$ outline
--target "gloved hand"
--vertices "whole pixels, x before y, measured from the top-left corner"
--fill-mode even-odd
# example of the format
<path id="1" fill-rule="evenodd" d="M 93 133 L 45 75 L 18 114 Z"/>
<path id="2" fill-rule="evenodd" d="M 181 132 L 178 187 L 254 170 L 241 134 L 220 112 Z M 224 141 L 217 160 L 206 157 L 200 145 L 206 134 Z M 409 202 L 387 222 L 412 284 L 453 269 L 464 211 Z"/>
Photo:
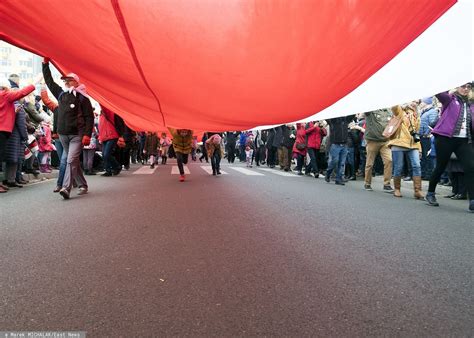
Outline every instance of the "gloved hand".
<path id="1" fill-rule="evenodd" d="M 84 135 L 82 139 L 82 142 L 83 146 L 87 146 L 91 144 L 90 143 L 91 138 L 89 136 L 85 135 Z"/>

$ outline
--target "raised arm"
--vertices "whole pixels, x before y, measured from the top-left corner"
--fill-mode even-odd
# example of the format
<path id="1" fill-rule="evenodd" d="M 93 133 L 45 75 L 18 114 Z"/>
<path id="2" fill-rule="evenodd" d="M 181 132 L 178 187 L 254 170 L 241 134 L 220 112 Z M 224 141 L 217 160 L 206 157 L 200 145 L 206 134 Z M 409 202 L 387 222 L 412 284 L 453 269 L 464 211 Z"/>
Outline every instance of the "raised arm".
<path id="1" fill-rule="evenodd" d="M 56 98 L 57 99 L 59 99 L 59 95 L 63 92 L 63 89 L 56 83 L 53 80 L 49 66 L 49 62 L 45 59 L 42 65 L 42 69 L 44 80 L 46 84 L 51 92 Z"/>
<path id="2" fill-rule="evenodd" d="M 46 88 L 42 88 L 40 93 L 41 99 L 46 106 L 54 113 L 54 110 L 57 108 L 58 104 L 49 98 Z"/>
<path id="3" fill-rule="evenodd" d="M 35 86 L 33 85 L 29 85 L 19 90 L 11 90 L 7 92 L 6 99 L 7 101 L 12 102 L 16 101 L 26 96 L 35 90 Z"/>

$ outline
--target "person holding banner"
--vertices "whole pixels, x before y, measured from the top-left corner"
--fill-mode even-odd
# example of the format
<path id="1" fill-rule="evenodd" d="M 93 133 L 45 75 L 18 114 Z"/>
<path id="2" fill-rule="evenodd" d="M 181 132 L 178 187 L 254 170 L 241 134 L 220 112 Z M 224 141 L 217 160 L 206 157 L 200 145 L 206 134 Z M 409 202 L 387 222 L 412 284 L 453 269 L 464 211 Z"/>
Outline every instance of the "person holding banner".
<path id="1" fill-rule="evenodd" d="M 436 187 L 451 157 L 451 154 L 454 153 L 463 166 L 465 182 L 470 201 L 469 204 L 469 211 L 474 213 L 474 125 L 473 121 L 474 117 L 474 102 L 472 96 L 472 83 L 467 83 L 457 88 L 453 93 L 444 92 L 436 95 L 442 106 L 441 116 L 432 132 L 435 136 L 436 160 L 436 166 L 431 176 L 426 201 L 433 206 L 439 206 L 435 196 Z"/>
<path id="2" fill-rule="evenodd" d="M 33 84 L 19 90 L 14 91 L 10 89 L 10 85 L 8 81 L 0 82 L 0 162 L 4 160 L 4 155 L 7 142 L 14 128 L 16 115 L 14 102 L 34 91 L 35 87 Z M 8 187 L 0 184 L 0 193 L 4 193 L 8 191 Z M 41 78 L 37 77 L 34 83 L 38 83 Z"/>
<path id="3" fill-rule="evenodd" d="M 78 75 L 71 73 L 62 77 L 66 89 L 64 90 L 57 84 L 53 80 L 49 66 L 49 58 L 44 58 L 43 63 L 43 75 L 47 86 L 58 102 L 58 133 L 65 152 L 67 155 L 67 163 L 62 187 L 59 192 L 64 199 L 69 199 L 73 183 L 74 178 L 79 181 L 79 195 L 88 193 L 88 186 L 81 167 L 79 158 L 84 144 L 89 146 L 94 122 L 94 116 L 92 106 L 90 101 L 86 94 L 84 85 L 80 85 Z"/>

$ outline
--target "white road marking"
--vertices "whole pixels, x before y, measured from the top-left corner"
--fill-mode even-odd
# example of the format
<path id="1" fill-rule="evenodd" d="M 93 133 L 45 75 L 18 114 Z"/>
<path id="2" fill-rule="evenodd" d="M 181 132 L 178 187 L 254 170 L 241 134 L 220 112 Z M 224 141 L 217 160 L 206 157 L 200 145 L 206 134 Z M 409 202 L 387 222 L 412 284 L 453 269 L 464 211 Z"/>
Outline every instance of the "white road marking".
<path id="1" fill-rule="evenodd" d="M 180 175 L 178 166 L 173 166 L 172 169 L 171 174 L 174 175 Z M 190 173 L 190 172 L 187 166 L 185 164 L 184 169 L 185 174 L 189 175 Z"/>
<path id="2" fill-rule="evenodd" d="M 212 167 L 210 166 L 201 166 L 201 168 L 209 174 L 212 175 Z M 220 172 L 222 173 L 220 174 L 227 175 L 228 173 L 222 170 Z"/>
<path id="3" fill-rule="evenodd" d="M 142 167 L 133 172 L 133 174 L 153 174 L 157 168 L 157 166 L 156 165 L 154 169 L 152 169 L 148 166 L 142 166 Z"/>
<path id="4" fill-rule="evenodd" d="M 228 167 L 231 168 L 233 170 L 237 171 L 245 175 L 250 176 L 265 176 L 264 174 L 254 171 L 245 168 L 237 167 Z"/>
<path id="5" fill-rule="evenodd" d="M 295 174 L 291 172 L 287 172 L 273 169 L 269 168 L 258 168 L 258 169 L 263 171 L 270 172 L 273 174 L 274 174 L 287 177 L 304 177 Z"/>

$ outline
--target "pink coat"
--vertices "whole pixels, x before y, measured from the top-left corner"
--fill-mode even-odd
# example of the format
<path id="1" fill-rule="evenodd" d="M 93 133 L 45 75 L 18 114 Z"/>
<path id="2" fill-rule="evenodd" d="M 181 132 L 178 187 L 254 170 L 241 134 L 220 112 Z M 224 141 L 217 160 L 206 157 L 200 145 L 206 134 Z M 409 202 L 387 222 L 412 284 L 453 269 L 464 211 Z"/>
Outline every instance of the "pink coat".
<path id="1" fill-rule="evenodd" d="M 293 154 L 300 154 L 304 156 L 306 156 L 307 149 L 306 148 L 302 150 L 297 149 L 296 146 L 297 144 L 301 143 L 305 144 L 306 142 L 306 131 L 304 125 L 305 124 L 297 124 L 296 139 L 293 148 Z"/>
<path id="2" fill-rule="evenodd" d="M 44 123 L 42 123 L 42 130 L 43 128 L 44 135 L 39 138 L 39 151 L 42 152 L 50 152 L 54 150 L 54 148 L 52 144 L 52 138 L 51 129 L 48 124 Z"/>
<path id="3" fill-rule="evenodd" d="M 16 91 L 8 90 L 0 90 L 0 131 L 3 131 L 11 133 L 13 129 L 15 120 L 15 109 L 14 102 L 24 97 L 30 93 L 34 91 L 35 87 L 33 84 Z"/>

